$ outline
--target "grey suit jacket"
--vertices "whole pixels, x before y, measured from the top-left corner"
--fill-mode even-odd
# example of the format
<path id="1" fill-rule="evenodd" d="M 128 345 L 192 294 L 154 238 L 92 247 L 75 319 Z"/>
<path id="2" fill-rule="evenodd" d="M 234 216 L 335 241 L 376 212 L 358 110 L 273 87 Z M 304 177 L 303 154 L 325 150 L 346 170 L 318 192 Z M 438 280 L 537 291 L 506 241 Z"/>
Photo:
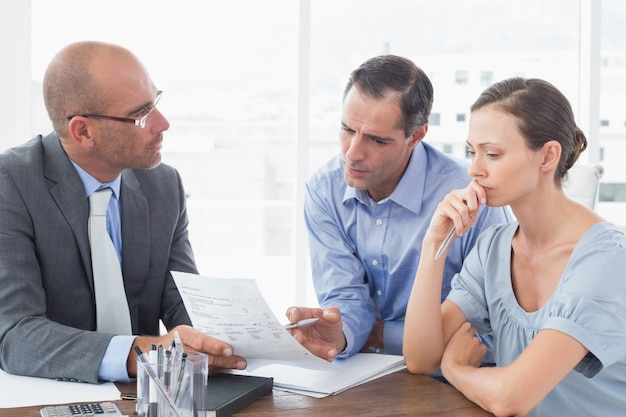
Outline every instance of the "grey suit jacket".
<path id="1" fill-rule="evenodd" d="M 8 150 L 0 155 L 0 365 L 5 371 L 17 374 L 98 382 L 98 367 L 112 335 L 97 332 L 90 249 L 87 230 L 89 205 L 82 182 L 61 145 L 56 132 L 45 137 L 39 136 L 21 146 Z M 178 173 L 166 164 L 148 170 L 125 170 L 122 174 L 120 197 L 122 242 L 122 268 L 134 335 L 159 335 L 159 318 L 169 328 L 179 324 L 191 323 L 169 271 L 197 272 L 188 236 L 188 221 L 183 187 Z"/>

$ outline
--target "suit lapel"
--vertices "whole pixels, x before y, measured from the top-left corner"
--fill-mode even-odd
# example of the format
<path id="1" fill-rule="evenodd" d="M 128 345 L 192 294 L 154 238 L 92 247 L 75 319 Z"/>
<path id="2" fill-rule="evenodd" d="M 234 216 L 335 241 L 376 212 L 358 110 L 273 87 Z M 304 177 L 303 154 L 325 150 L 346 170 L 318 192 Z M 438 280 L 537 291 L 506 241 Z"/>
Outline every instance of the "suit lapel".
<path id="1" fill-rule="evenodd" d="M 93 291 L 93 279 L 92 275 L 90 247 L 88 238 L 87 221 L 89 214 L 89 205 L 83 184 L 67 155 L 63 149 L 55 132 L 42 139 L 45 163 L 44 174 L 48 180 L 53 183 L 48 191 L 68 223 L 74 235 L 79 250 L 86 275 L 89 279 L 89 284 Z"/>
<path id="2" fill-rule="evenodd" d="M 122 269 L 126 285 L 132 285 L 136 283 L 143 285 L 143 281 L 137 278 L 146 276 L 149 268 L 150 242 L 150 224 L 148 202 L 132 170 L 125 170 L 122 175 L 120 198 L 121 206 L 122 260 Z"/>

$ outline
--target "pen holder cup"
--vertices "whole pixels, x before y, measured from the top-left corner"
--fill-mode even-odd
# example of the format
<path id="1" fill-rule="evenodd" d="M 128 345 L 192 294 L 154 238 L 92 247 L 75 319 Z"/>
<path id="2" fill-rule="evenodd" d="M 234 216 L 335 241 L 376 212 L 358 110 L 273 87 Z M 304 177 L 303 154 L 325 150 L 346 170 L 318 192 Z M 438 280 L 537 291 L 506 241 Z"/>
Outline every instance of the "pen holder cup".
<path id="1" fill-rule="evenodd" d="M 206 386 L 208 379 L 208 356 L 201 353 L 189 352 L 186 360 L 174 359 L 169 363 L 144 362 L 138 358 L 137 365 L 137 416 L 142 417 L 205 417 L 204 405 Z"/>
<path id="2" fill-rule="evenodd" d="M 208 355 L 200 352 L 187 352 L 187 362 L 192 363 L 193 387 L 192 392 L 194 412 L 194 417 L 205 417 L 206 413 L 206 397 L 209 373 L 208 362 Z"/>

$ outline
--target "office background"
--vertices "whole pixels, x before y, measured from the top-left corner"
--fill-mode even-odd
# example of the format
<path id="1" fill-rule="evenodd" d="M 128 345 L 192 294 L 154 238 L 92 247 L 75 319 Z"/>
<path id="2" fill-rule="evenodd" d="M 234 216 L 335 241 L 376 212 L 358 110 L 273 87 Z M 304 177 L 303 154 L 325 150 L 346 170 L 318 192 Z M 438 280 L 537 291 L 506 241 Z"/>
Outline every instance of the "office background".
<path id="1" fill-rule="evenodd" d="M 41 82 L 48 61 L 64 44 L 89 38 L 126 45 L 143 60 L 164 97 L 159 107 L 172 124 L 164 140 L 163 160 L 181 171 L 188 195 L 191 239 L 202 275 L 255 278 L 272 308 L 280 318 L 289 304 L 315 304 L 309 276 L 306 233 L 302 220 L 303 183 L 317 167 L 337 152 L 341 96 L 350 71 L 366 59 L 386 52 L 410 57 L 430 75 L 435 89 L 435 103 L 426 140 L 448 153 L 464 158 L 469 105 L 487 85 L 510 76 L 541 77 L 555 84 L 571 99 L 579 124 L 591 141 L 584 161 L 602 163 L 607 171 L 602 181 L 598 212 L 624 228 L 626 201 L 626 169 L 621 160 L 626 151 L 626 7 L 622 0 L 528 0 L 520 3 L 497 0 L 450 0 L 442 2 L 419 0 L 221 0 L 130 0 L 89 1 L 79 0 L 4 0 L 0 5 L 0 50 L 4 59 L 0 71 L 0 102 L 1 150 L 21 143 L 35 135 L 52 130 L 42 103 Z"/>

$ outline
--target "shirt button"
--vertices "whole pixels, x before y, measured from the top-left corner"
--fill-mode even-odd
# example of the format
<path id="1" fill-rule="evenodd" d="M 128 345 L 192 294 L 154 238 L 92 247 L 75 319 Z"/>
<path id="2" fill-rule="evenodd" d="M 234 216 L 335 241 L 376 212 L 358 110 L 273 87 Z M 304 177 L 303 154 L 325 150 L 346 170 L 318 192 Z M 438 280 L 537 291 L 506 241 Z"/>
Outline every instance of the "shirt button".
<path id="1" fill-rule="evenodd" d="M 377 290 L 377 293 L 376 291 L 377 296 L 380 296 L 378 297 L 382 296 L 382 291 L 381 290 Z"/>
<path id="2" fill-rule="evenodd" d="M 383 224 L 383 220 L 381 219 L 377 219 L 376 222 L 377 225 L 379 226 Z"/>
<path id="3" fill-rule="evenodd" d="M 373 266 L 377 266 L 378 264 L 378 260 L 374 259 L 375 260 L 371 260 L 373 261 L 371 262 Z"/>

